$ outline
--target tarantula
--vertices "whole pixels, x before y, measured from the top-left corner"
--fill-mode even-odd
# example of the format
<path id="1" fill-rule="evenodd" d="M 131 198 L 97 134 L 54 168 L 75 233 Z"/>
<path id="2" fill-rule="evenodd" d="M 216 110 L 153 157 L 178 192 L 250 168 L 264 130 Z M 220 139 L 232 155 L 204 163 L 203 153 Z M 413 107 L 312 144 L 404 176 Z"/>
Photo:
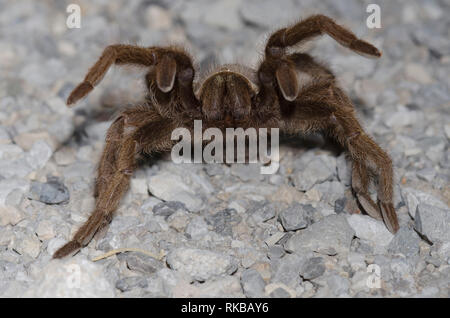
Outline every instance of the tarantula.
<path id="1" fill-rule="evenodd" d="M 170 134 L 177 126 L 192 129 L 194 119 L 202 119 L 204 129 L 210 127 L 277 128 L 287 134 L 322 132 L 333 138 L 347 151 L 352 163 L 352 189 L 362 209 L 372 217 L 383 221 L 390 232 L 395 233 L 399 227 L 393 204 L 393 170 L 390 158 L 364 131 L 355 116 L 355 111 L 350 99 L 338 85 L 332 72 L 305 53 L 287 53 L 288 48 L 305 42 L 323 34 L 327 34 L 342 45 L 357 53 L 370 57 L 380 57 L 381 53 L 376 47 L 356 37 L 353 33 L 324 15 L 314 15 L 289 27 L 280 29 L 270 36 L 265 47 L 264 57 L 256 71 L 240 65 L 227 65 L 220 67 L 201 79 L 194 81 L 195 73 L 192 60 L 185 50 L 175 47 L 142 47 L 130 45 L 109 45 L 80 84 L 71 93 L 67 100 L 69 106 L 85 96 L 99 83 L 111 65 L 132 64 L 147 67 L 148 71 L 145 77 L 149 93 L 144 104 L 123 110 L 116 118 L 107 132 L 106 144 L 101 157 L 95 187 L 96 204 L 93 213 L 75 234 L 72 240 L 55 252 L 53 258 L 60 258 L 77 252 L 88 243 L 99 229 L 107 225 L 129 185 L 139 154 L 166 151 L 174 144 Z M 370 181 L 377 182 L 378 204 L 373 201 L 368 191 Z"/>

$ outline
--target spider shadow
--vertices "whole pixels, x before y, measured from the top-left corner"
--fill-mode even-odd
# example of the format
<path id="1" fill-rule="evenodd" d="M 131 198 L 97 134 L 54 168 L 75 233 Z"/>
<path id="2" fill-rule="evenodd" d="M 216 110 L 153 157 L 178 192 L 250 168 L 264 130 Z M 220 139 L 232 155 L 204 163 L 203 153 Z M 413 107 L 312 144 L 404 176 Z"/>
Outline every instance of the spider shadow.
<path id="1" fill-rule="evenodd" d="M 75 128 L 73 134 L 62 143 L 60 147 L 68 146 L 77 148 L 90 143 L 90 137 L 88 133 L 88 127 L 102 122 L 111 121 L 119 111 L 123 109 L 122 107 L 108 105 L 102 107 L 82 109 L 77 109 L 75 112 L 76 116 L 85 117 Z M 342 146 L 333 139 L 321 133 L 314 133 L 306 135 L 298 133 L 294 135 L 280 134 L 280 146 L 286 146 L 296 150 L 301 153 L 314 149 L 322 150 L 336 157 L 342 154 L 346 150 Z M 373 119 L 374 113 L 373 108 L 368 107 L 364 100 L 358 97 L 352 97 L 352 101 L 357 112 L 360 113 L 363 120 L 368 120 Z M 139 166 L 150 166 L 161 160 L 168 152 L 161 152 L 163 153 L 142 154 L 138 160 Z M 267 144 L 270 148 L 270 137 Z"/>

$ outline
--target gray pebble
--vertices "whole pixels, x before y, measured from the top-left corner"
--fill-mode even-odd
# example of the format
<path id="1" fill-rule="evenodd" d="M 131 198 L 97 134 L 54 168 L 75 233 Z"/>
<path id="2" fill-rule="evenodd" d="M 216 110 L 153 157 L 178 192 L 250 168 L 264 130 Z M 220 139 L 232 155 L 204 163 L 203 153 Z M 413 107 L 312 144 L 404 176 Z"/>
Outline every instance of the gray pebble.
<path id="1" fill-rule="evenodd" d="M 441 266 L 442 262 L 436 257 L 427 257 L 425 260 L 425 261 L 427 264 L 431 264 L 437 268 L 439 268 Z"/>
<path id="2" fill-rule="evenodd" d="M 311 280 L 316 278 L 322 275 L 325 271 L 324 259 L 321 257 L 316 257 L 309 259 L 303 266 L 300 272 L 300 275 L 306 280 Z"/>
<path id="3" fill-rule="evenodd" d="M 421 179 L 425 181 L 430 182 L 435 178 L 436 174 L 436 173 L 435 169 L 431 168 L 427 168 L 420 170 L 417 172 L 417 176 Z"/>
<path id="4" fill-rule="evenodd" d="M 241 278 L 241 284 L 245 295 L 250 298 L 256 298 L 264 296 L 264 291 L 266 284 L 264 280 L 259 273 L 259 272 L 254 269 L 247 269 L 242 273 Z"/>
<path id="5" fill-rule="evenodd" d="M 270 293 L 270 297 L 275 298 L 290 298 L 291 296 L 289 292 L 288 292 L 284 289 L 280 287 L 278 288 L 277 288 L 273 291 Z"/>
<path id="6" fill-rule="evenodd" d="M 336 200 L 334 206 L 334 211 L 338 214 L 343 212 L 347 201 L 346 197 L 343 197 Z"/>
<path id="7" fill-rule="evenodd" d="M 138 287 L 139 288 L 145 288 L 149 285 L 145 277 L 142 277 L 136 276 L 134 277 L 126 277 L 118 280 L 114 286 L 122 292 L 124 292 L 129 291 Z"/>
<path id="8" fill-rule="evenodd" d="M 336 159 L 337 173 L 338 179 L 346 186 L 350 186 L 351 184 L 351 165 L 344 152 Z"/>
<path id="9" fill-rule="evenodd" d="M 161 268 L 164 267 L 162 262 L 150 256 L 139 253 L 134 252 L 130 253 L 123 253 L 118 255 L 118 260 L 125 260 L 127 266 L 130 270 L 139 272 L 146 275 L 154 273 Z"/>
<path id="10" fill-rule="evenodd" d="M 450 241 L 450 209 L 441 209 L 435 206 L 427 204 L 422 203 L 417 206 L 417 210 L 415 216 L 415 229 L 420 233 L 425 236 L 432 242 L 440 241 L 442 242 L 446 242 Z"/>
<path id="11" fill-rule="evenodd" d="M 232 236 L 232 226 L 236 225 L 241 221 L 241 217 L 237 213 L 235 209 L 225 209 L 220 211 L 213 215 L 206 218 L 206 222 L 213 226 L 213 231 L 221 235 L 226 236 Z"/>
<path id="12" fill-rule="evenodd" d="M 100 264 L 91 261 L 80 255 L 74 257 L 48 262 L 39 273 L 37 278 L 30 286 L 22 296 L 27 297 L 54 297 L 59 298 L 100 297 L 105 297 L 109 298 L 114 296 L 114 286 L 106 279 L 103 268 Z"/>
<path id="13" fill-rule="evenodd" d="M 312 216 L 314 212 L 314 208 L 310 205 L 306 205 L 295 203 L 293 205 L 283 211 L 279 214 L 279 218 L 283 226 L 286 231 L 293 231 L 306 228 L 308 225 L 312 224 Z"/>
<path id="14" fill-rule="evenodd" d="M 163 217 L 167 218 L 174 213 L 178 211 L 187 211 L 187 210 L 184 204 L 180 202 L 176 201 L 169 201 L 165 202 L 162 202 L 157 204 L 153 207 L 153 211 L 154 215 L 165 216 Z"/>
<path id="15" fill-rule="evenodd" d="M 52 155 L 53 153 L 52 147 L 46 142 L 42 140 L 39 140 L 34 143 L 33 144 L 30 150 L 27 155 L 26 159 L 29 165 L 34 169 L 39 169 L 44 167 Z"/>
<path id="16" fill-rule="evenodd" d="M 298 190 L 303 191 L 307 191 L 312 188 L 316 184 L 321 183 L 331 179 L 336 171 L 336 168 L 331 167 L 327 164 L 326 157 L 322 156 L 311 160 L 311 161 L 301 168 L 302 170 L 295 173 L 293 180 L 295 186 Z"/>
<path id="17" fill-rule="evenodd" d="M 220 164 L 206 164 L 204 168 L 205 171 L 210 177 L 223 175 L 224 173 L 224 169 L 222 165 Z"/>
<path id="18" fill-rule="evenodd" d="M 286 250 L 296 253 L 302 253 L 305 251 L 318 251 L 327 248 L 333 248 L 337 253 L 346 252 L 350 249 L 351 242 L 355 233 L 343 215 L 330 215 L 313 224 L 306 229 L 295 233 L 286 243 L 284 246 Z"/>
<path id="19" fill-rule="evenodd" d="M 366 254 L 373 254 L 373 247 L 367 242 L 369 241 L 358 239 L 360 238 L 355 238 L 352 242 L 352 250 L 356 251 L 357 253 Z"/>
<path id="20" fill-rule="evenodd" d="M 408 212 L 413 219 L 415 218 L 417 207 L 420 203 L 431 205 L 441 209 L 448 209 L 447 205 L 436 197 L 426 192 L 421 191 L 413 188 L 402 188 L 402 196 L 408 208 Z"/>
<path id="21" fill-rule="evenodd" d="M 273 260 L 274 259 L 278 259 L 282 257 L 286 254 L 284 249 L 282 246 L 278 245 L 274 245 L 269 247 L 269 250 L 267 255 L 269 259 Z"/>
<path id="22" fill-rule="evenodd" d="M 230 275 L 236 271 L 237 267 L 237 261 L 231 256 L 203 249 L 183 248 L 178 248 L 172 251 L 166 256 L 167 264 L 173 269 L 177 271 L 183 272 L 189 275 L 194 279 L 198 281 L 205 281 L 214 277 L 225 275 Z"/>
<path id="23" fill-rule="evenodd" d="M 353 214 L 347 217 L 348 222 L 355 232 L 355 235 L 359 238 L 367 240 L 373 243 L 377 247 L 381 249 L 388 245 L 393 238 L 393 234 L 388 231 L 384 223 L 371 217 L 366 215 L 357 214 Z"/>
<path id="24" fill-rule="evenodd" d="M 29 198 L 40 201 L 47 204 L 57 204 L 64 203 L 69 201 L 70 196 L 68 188 L 60 181 L 56 178 L 48 178 L 48 181 L 46 183 L 42 183 L 34 181 L 31 184 L 29 195 Z"/>
<path id="25" fill-rule="evenodd" d="M 260 165 L 258 164 L 242 164 L 236 163 L 231 166 L 231 173 L 236 176 L 240 179 L 245 182 L 253 180 L 257 181 L 261 179 L 263 176 L 260 171 Z"/>
<path id="26" fill-rule="evenodd" d="M 272 203 L 265 201 L 263 202 L 258 202 L 253 205 L 255 206 L 250 207 L 249 211 L 248 212 L 252 219 L 257 223 L 264 222 L 274 217 L 275 215 L 275 205 Z"/>
<path id="27" fill-rule="evenodd" d="M 282 259 L 271 260 L 272 270 L 272 277 L 271 282 L 276 283 L 282 283 L 289 287 L 294 288 L 300 284 L 302 280 L 300 276 L 300 272 L 307 260 L 306 256 L 302 255 L 290 254 L 286 254 Z"/>
<path id="28" fill-rule="evenodd" d="M 189 211 L 194 212 L 198 212 L 203 206 L 203 200 L 197 195 L 196 195 L 192 185 L 187 184 L 183 178 L 175 173 L 165 171 L 149 177 L 147 181 L 149 191 L 156 197 L 165 201 L 177 201 L 182 202 Z"/>
<path id="29" fill-rule="evenodd" d="M 348 295 L 348 293 L 350 286 L 350 281 L 347 279 L 343 277 L 336 274 L 330 276 L 326 279 L 328 286 L 335 297 L 344 296 Z"/>
<path id="30" fill-rule="evenodd" d="M 201 239 L 204 235 L 208 233 L 208 226 L 203 217 L 199 216 L 195 216 L 188 224 L 186 227 L 185 232 L 187 237 L 197 240 L 197 239 Z"/>
<path id="31" fill-rule="evenodd" d="M 327 203 L 331 206 L 335 206 L 335 201 L 343 197 L 344 197 L 344 193 L 345 189 L 344 185 L 340 182 L 336 181 L 327 181 L 322 183 L 321 183 L 314 186 L 313 189 L 317 190 L 318 192 L 322 194 L 321 201 Z"/>
<path id="32" fill-rule="evenodd" d="M 401 227 L 392 240 L 389 244 L 388 249 L 389 252 L 394 254 L 399 253 L 403 254 L 407 257 L 411 257 L 417 255 L 419 252 L 419 244 L 421 240 L 420 238 L 414 230 L 408 227 Z"/>

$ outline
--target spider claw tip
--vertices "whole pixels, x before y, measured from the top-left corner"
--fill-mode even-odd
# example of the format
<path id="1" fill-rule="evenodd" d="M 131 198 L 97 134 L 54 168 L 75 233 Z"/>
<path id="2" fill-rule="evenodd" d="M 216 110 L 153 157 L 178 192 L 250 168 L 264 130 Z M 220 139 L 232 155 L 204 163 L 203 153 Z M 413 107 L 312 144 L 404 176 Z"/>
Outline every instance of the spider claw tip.
<path id="1" fill-rule="evenodd" d="M 53 254 L 52 258 L 55 259 L 60 259 L 67 256 L 76 254 L 81 248 L 82 247 L 81 244 L 76 241 L 70 241 L 61 247 Z"/>

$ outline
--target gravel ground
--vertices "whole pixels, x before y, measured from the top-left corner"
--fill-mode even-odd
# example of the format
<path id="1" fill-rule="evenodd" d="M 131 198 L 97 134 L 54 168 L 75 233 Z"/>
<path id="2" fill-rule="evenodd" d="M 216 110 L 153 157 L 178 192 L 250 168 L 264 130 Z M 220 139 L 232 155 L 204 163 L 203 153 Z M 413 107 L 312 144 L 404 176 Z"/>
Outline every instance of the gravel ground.
<path id="1" fill-rule="evenodd" d="M 254 0 L 185 1 L 171 0 L 141 1 L 78 1 L 82 9 L 81 29 L 67 29 L 66 1 L 24 1 L 0 0 L 0 296 L 209 297 L 449 297 L 450 275 L 450 151 L 450 99 L 448 75 L 450 71 L 450 7 L 448 1 L 377 1 L 381 8 L 382 29 L 368 29 L 365 24 L 368 1 Z M 75 257 L 51 261 L 51 254 L 68 239 L 92 211 L 94 174 L 111 116 L 119 108 L 140 100 L 143 95 L 142 69 L 115 68 L 109 72 L 102 84 L 72 110 L 65 107 L 64 100 L 106 46 L 115 43 L 135 43 L 145 45 L 184 43 L 204 70 L 214 63 L 237 62 L 253 65 L 258 62 L 267 33 L 310 13 L 322 13 L 331 16 L 383 50 L 383 57 L 378 60 L 365 59 L 343 48 L 329 38 L 318 39 L 309 50 L 333 69 L 356 105 L 360 119 L 375 139 L 392 157 L 395 168 L 395 203 L 402 228 L 393 237 L 382 223 L 360 213 L 350 191 L 348 169 L 344 156 L 319 136 L 286 140 L 281 146 L 281 167 L 275 175 L 261 175 L 253 165 L 175 165 L 166 154 L 142 165 L 108 230 L 101 233 Z M 94 262 L 93 258 L 117 248 L 132 248 L 142 250 L 119 253 Z"/>

